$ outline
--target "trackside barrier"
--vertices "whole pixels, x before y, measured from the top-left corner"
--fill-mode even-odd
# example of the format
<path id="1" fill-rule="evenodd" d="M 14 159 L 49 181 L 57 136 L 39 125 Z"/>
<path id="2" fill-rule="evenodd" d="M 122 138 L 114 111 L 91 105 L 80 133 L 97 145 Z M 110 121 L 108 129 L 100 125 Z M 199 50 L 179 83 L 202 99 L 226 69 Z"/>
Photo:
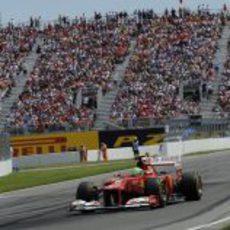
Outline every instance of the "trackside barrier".
<path id="1" fill-rule="evenodd" d="M 140 152 L 143 153 L 149 152 L 151 155 L 156 154 L 163 154 L 166 152 L 169 156 L 173 156 L 179 154 L 183 155 L 196 152 L 209 151 L 216 151 L 221 150 L 230 149 L 230 137 L 224 138 L 215 138 L 196 140 L 182 141 L 162 143 L 162 144 L 161 145 L 145 146 L 140 146 Z M 21 167 L 32 166 L 30 165 L 37 166 L 47 164 L 67 163 L 80 162 L 76 152 L 74 153 L 70 152 L 66 152 L 61 154 L 53 154 L 43 155 L 35 156 L 37 155 L 13 158 L 13 162 L 15 166 L 16 164 L 19 168 Z M 123 148 L 109 149 L 109 157 L 108 155 L 109 160 L 132 159 L 133 155 L 132 149 L 129 147 L 121 147 Z M 88 162 L 94 162 L 98 161 L 98 150 L 88 150 Z M 163 143 L 163 149 L 163 153 L 162 150 L 162 145 Z"/>
<path id="2" fill-rule="evenodd" d="M 147 152 L 151 154 L 149 155 L 162 154 L 167 153 L 167 155 L 172 156 L 180 154 L 182 155 L 197 152 L 214 151 L 230 149 L 230 137 L 225 137 L 227 138 L 215 138 L 195 140 L 194 140 L 171 142 L 162 143 L 161 145 L 147 146 L 141 146 L 139 151 L 143 154 Z M 123 147 L 125 148 L 113 149 L 109 149 L 109 160 L 129 159 L 133 158 L 133 152 L 131 148 L 129 147 Z M 98 159 L 98 151 L 94 150 L 90 151 L 89 152 L 88 157 L 88 161 L 97 161 Z M 163 146 L 163 153 L 162 150 L 162 144 Z"/>
<path id="3" fill-rule="evenodd" d="M 10 148 L 9 135 L 9 134 L 4 132 L 0 132 L 0 177 L 11 173 L 12 171 L 12 160 Z"/>
<path id="4" fill-rule="evenodd" d="M 150 146 L 146 146 L 140 147 L 140 152 L 144 154 L 144 153 L 148 152 L 152 155 L 159 154 L 163 154 L 167 153 L 167 155 L 172 156 L 178 155 L 179 154 L 183 155 L 191 153 L 199 152 L 214 151 L 230 149 L 230 137 L 226 137 L 224 138 L 214 138 L 195 140 L 194 140 L 171 142 L 162 143 L 161 145 Z M 133 158 L 133 153 L 131 148 L 122 148 L 120 149 L 110 149 L 109 152 L 109 159 L 112 160 L 124 159 Z M 163 152 L 161 151 L 162 147 L 163 145 Z M 93 158 L 89 158 L 89 160 L 93 160 Z"/>
<path id="5" fill-rule="evenodd" d="M 15 136 L 11 137 L 11 144 L 13 148 L 13 156 L 16 157 L 47 154 L 56 153 L 61 153 L 75 149 L 78 149 L 82 145 L 86 145 L 88 149 L 92 150 L 98 148 L 98 132 L 94 131 L 89 131 L 87 132 L 73 132 L 65 133 L 41 134 L 33 135 Z"/>
<path id="6" fill-rule="evenodd" d="M 167 152 L 170 155 L 176 155 L 174 154 L 178 151 L 181 151 L 181 155 L 198 152 L 212 151 L 216 151 L 221 150 L 230 149 L 230 137 L 225 137 L 223 138 L 212 138 L 206 139 L 194 140 L 175 142 L 170 142 L 166 144 Z"/>
<path id="7" fill-rule="evenodd" d="M 108 148 L 117 148 L 131 146 L 133 140 L 136 136 L 138 138 L 140 145 L 153 145 L 162 142 L 165 134 L 164 126 L 158 128 L 139 129 L 129 130 L 100 131 L 76 132 L 69 132 L 65 133 L 63 132 L 59 133 L 47 134 L 16 136 L 11 137 L 11 144 L 13 148 L 14 152 L 14 157 L 28 156 L 36 154 L 62 153 L 69 151 L 73 149 L 79 149 L 81 145 L 85 145 L 89 150 L 98 149 L 102 141 L 107 144 Z"/>
<path id="8" fill-rule="evenodd" d="M 141 146 L 150 146 L 155 145 L 163 141 L 165 134 L 165 129 L 162 125 L 161 127 L 143 129 L 123 130 L 104 131 L 74 132 L 33 135 L 17 136 L 11 137 L 11 142 L 14 154 L 14 168 L 39 166 L 60 164 L 77 163 L 79 162 L 79 154 L 78 150 L 81 145 L 85 145 L 88 150 L 89 161 L 98 161 L 98 149 L 101 142 L 105 142 L 110 150 L 109 152 L 111 160 L 132 158 L 131 154 L 125 154 L 132 144 L 133 140 L 137 137 Z M 116 150 L 120 149 L 120 151 Z"/>
<path id="9" fill-rule="evenodd" d="M 75 151 L 71 152 L 68 152 L 56 154 L 56 153 L 47 154 L 43 155 L 23 156 L 15 158 L 14 157 L 13 164 L 14 168 L 16 169 L 22 167 L 29 167 L 42 166 L 47 165 L 45 166 L 53 165 L 66 164 L 79 163 L 80 161 L 79 153 Z"/>
<path id="10" fill-rule="evenodd" d="M 0 177 L 3 176 L 10 174 L 12 171 L 12 159 L 7 159 L 9 160 L 0 161 Z"/>
<path id="11" fill-rule="evenodd" d="M 131 129 L 119 130 L 103 131 L 99 131 L 99 143 L 103 142 L 107 144 L 108 148 L 114 148 L 129 147 L 131 146 L 134 139 L 134 138 L 138 138 L 139 143 L 141 146 L 145 146 L 154 145 L 162 142 L 165 136 L 165 128 L 166 127 L 163 126 L 159 127 L 152 128 L 138 129 Z"/>

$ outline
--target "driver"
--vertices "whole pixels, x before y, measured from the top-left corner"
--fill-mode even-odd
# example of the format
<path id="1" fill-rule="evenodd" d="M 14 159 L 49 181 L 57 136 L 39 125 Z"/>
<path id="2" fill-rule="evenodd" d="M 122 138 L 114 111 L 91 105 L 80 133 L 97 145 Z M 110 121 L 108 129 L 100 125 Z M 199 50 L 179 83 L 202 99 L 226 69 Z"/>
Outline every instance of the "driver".
<path id="1" fill-rule="evenodd" d="M 145 156 L 147 155 L 142 156 L 144 155 L 138 157 L 136 166 L 142 169 L 147 174 L 155 174 L 156 177 L 157 175 L 157 173 L 154 167 L 151 163 L 152 158 L 150 157 Z"/>

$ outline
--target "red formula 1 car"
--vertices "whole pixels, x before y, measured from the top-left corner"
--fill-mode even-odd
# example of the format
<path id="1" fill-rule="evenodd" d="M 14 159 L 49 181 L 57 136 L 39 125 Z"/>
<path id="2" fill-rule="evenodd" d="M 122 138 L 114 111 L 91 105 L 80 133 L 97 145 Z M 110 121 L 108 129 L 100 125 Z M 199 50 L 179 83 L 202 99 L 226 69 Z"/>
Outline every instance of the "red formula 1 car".
<path id="1" fill-rule="evenodd" d="M 137 163 L 138 167 L 132 169 L 123 174 L 118 174 L 107 180 L 103 184 L 100 189 L 91 182 L 83 182 L 79 184 L 76 193 L 76 200 L 71 203 L 70 207 L 70 211 L 86 211 L 93 210 L 127 208 L 148 207 L 152 208 L 159 207 L 164 207 L 167 203 L 182 200 L 200 200 L 202 195 L 202 182 L 201 177 L 197 172 L 183 173 L 181 165 L 175 161 L 157 158 L 147 157 L 141 157 Z"/>

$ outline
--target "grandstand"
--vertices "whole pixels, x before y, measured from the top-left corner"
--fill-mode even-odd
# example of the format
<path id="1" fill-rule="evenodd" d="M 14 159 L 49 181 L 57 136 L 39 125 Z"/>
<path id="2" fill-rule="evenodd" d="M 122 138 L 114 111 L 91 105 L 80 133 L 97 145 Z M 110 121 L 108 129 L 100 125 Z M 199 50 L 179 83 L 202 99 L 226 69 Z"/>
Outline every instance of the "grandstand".
<path id="1" fill-rule="evenodd" d="M 226 117 L 229 111 L 226 102 L 228 98 L 228 69 L 226 69 L 224 77 L 220 79 L 221 69 L 218 62 L 224 62 L 225 56 L 218 58 L 225 49 L 220 49 L 230 33 L 223 13 L 211 13 L 207 11 L 190 12 L 190 10 L 166 12 L 162 15 L 155 14 L 152 10 L 138 11 L 133 16 L 123 12 L 108 14 L 104 17 L 98 12 L 92 20 L 82 17 L 71 20 L 67 17 L 59 17 L 57 21 L 40 26 L 40 22 L 30 21 L 29 25 L 16 26 L 11 23 L 0 29 L 1 45 L 0 59 L 1 63 L 0 82 L 2 109 L 1 127 L 14 134 L 39 133 L 56 131 L 87 130 L 96 129 L 130 127 L 140 127 L 159 124 L 163 125 L 168 121 L 176 118 L 186 119 L 193 115 L 215 117 L 218 111 L 222 117 L 223 111 Z M 223 79 L 223 83 L 220 88 L 219 101 L 217 96 L 219 86 Z M 219 102 L 220 106 L 214 107 Z"/>
<path id="2" fill-rule="evenodd" d="M 140 31 L 137 40 L 138 44 L 129 66 L 126 71 L 124 83 L 113 105 L 112 112 L 112 118 L 116 120 L 120 119 L 139 118 L 150 117 L 157 120 L 184 115 L 199 114 L 200 110 L 199 106 L 200 98 L 196 90 L 199 91 L 199 84 L 207 84 L 216 74 L 212 64 L 217 39 L 220 37 L 221 27 L 220 21 L 215 17 L 208 15 L 197 16 L 188 14 L 183 17 L 178 17 L 170 15 L 152 19 L 141 25 Z M 179 95 L 180 88 L 185 91 L 188 86 L 193 88 L 196 91 L 190 95 L 185 92 Z"/>
<path id="3" fill-rule="evenodd" d="M 224 70 L 222 74 L 221 83 L 219 88 L 218 101 L 218 105 L 212 109 L 214 110 L 214 111 L 219 113 L 222 117 L 228 117 L 228 115 L 230 111 L 230 81 L 229 83 L 230 75 L 230 64 L 229 49 L 228 51 L 228 55 L 225 63 L 224 64 Z"/>

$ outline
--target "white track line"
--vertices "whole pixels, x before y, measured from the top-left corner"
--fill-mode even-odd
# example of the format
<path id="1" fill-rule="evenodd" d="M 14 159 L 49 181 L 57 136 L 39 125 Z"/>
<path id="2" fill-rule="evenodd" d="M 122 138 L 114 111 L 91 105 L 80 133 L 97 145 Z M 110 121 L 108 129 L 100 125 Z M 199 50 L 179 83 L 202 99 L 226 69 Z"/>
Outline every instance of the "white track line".
<path id="1" fill-rule="evenodd" d="M 188 230 L 197 230 L 205 228 L 203 229 L 205 229 L 215 225 L 229 221 L 230 221 L 230 216 L 227 217 L 216 221 L 215 221 L 208 224 L 206 224 L 194 227 L 187 229 Z"/>
<path id="2" fill-rule="evenodd" d="M 12 198 L 23 197 L 23 195 L 0 195 L 0 199 L 8 199 Z"/>

